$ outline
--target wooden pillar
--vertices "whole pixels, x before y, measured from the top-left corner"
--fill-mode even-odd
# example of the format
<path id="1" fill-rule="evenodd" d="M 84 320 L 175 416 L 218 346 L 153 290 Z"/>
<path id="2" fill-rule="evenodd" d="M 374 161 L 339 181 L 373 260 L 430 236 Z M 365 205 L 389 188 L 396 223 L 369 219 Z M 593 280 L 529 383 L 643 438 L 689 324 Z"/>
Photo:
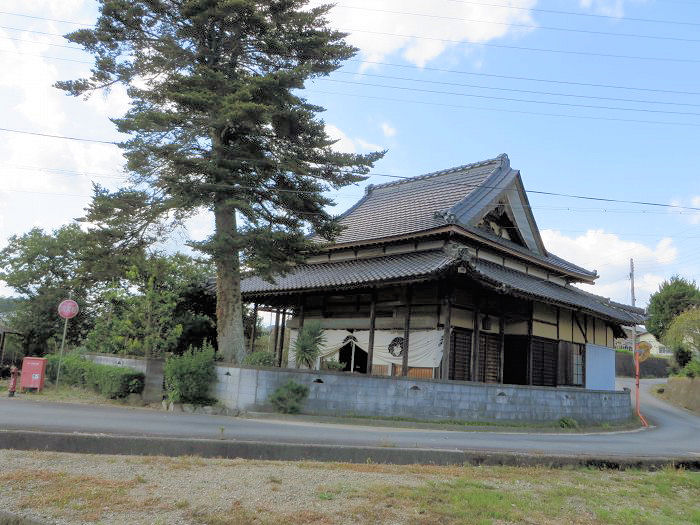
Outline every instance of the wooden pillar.
<path id="1" fill-rule="evenodd" d="M 300 300 L 299 311 L 299 329 L 300 331 L 302 327 L 303 329 L 304 321 L 304 306 L 305 300 L 304 296 L 301 296 Z"/>
<path id="2" fill-rule="evenodd" d="M 445 380 L 449 380 L 449 356 L 451 344 L 451 303 L 452 303 L 450 295 L 448 294 L 445 300 L 445 313 L 443 337 L 443 344 L 442 365 L 441 363 L 442 370 L 441 379 Z"/>
<path id="3" fill-rule="evenodd" d="M 505 332 L 505 318 L 503 314 L 503 308 L 501 308 L 501 315 L 499 319 L 500 350 L 499 367 L 499 383 L 503 384 L 504 374 L 504 354 Z"/>
<path id="4" fill-rule="evenodd" d="M 531 385 L 533 384 L 533 361 L 532 348 L 533 326 L 534 303 L 530 303 L 530 315 L 528 321 L 528 361 L 528 384 Z"/>
<path id="5" fill-rule="evenodd" d="M 276 309 L 275 312 L 274 338 L 273 345 L 273 354 L 275 358 L 275 363 L 277 363 L 278 350 L 279 344 L 279 333 L 280 313 L 279 309 Z"/>
<path id="6" fill-rule="evenodd" d="M 1 366 L 4 362 L 5 349 L 6 337 L 6 332 L 2 331 L 4 332 L 0 332 L 0 364 Z"/>
<path id="7" fill-rule="evenodd" d="M 411 291 L 410 287 L 406 287 L 406 313 L 404 325 L 404 335 L 403 339 L 404 343 L 404 350 L 402 358 L 402 376 L 407 377 L 408 373 L 408 362 L 409 342 L 410 328 L 411 306 Z"/>
<path id="8" fill-rule="evenodd" d="M 481 327 L 480 320 L 480 307 L 477 305 L 474 311 L 474 319 L 473 324 L 474 328 L 473 333 L 474 341 L 472 351 L 469 377 L 471 381 L 480 381 L 477 376 L 479 361 L 478 357 L 480 345 L 480 331 Z"/>
<path id="9" fill-rule="evenodd" d="M 258 314 L 258 304 L 254 302 L 253 311 L 253 320 L 250 339 L 249 350 L 250 353 L 254 352 L 254 347 L 255 343 L 257 326 Z"/>
<path id="10" fill-rule="evenodd" d="M 367 351 L 368 355 L 367 370 L 367 374 L 371 376 L 372 372 L 373 355 L 375 332 L 376 310 L 376 291 L 372 291 L 372 295 L 370 309 L 370 317 L 369 338 Z"/>
<path id="11" fill-rule="evenodd" d="M 286 315 L 287 315 L 286 309 L 283 309 L 282 311 L 280 332 L 279 341 L 279 349 L 277 361 L 277 366 L 281 367 L 283 356 L 284 343 L 285 335 Z"/>

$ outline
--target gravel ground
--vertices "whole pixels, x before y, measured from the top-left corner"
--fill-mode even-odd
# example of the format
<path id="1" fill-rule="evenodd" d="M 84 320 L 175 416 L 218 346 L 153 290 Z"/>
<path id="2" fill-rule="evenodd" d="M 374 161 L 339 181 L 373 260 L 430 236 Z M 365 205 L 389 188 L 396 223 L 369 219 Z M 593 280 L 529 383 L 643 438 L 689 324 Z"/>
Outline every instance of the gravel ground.
<path id="1" fill-rule="evenodd" d="M 261 461 L 203 459 L 196 457 L 179 458 L 90 455 L 0 450 L 0 507 L 21 516 L 58 524 L 97 523 L 106 524 L 194 524 L 303 523 L 362 523 L 364 497 L 360 495 L 374 484 L 398 486 L 414 486 L 430 480 L 449 479 L 459 474 L 459 470 L 446 467 L 397 467 L 381 465 L 348 465 L 321 463 L 292 463 Z M 403 518 L 396 517 L 397 523 L 405 522 Z"/>

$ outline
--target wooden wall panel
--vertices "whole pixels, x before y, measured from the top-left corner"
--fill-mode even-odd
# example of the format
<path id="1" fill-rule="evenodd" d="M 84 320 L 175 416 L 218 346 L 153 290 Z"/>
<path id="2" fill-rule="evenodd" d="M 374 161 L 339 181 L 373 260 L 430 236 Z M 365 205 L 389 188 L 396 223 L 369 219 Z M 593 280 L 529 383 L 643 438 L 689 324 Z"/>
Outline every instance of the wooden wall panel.
<path id="1" fill-rule="evenodd" d="M 533 335 L 539 337 L 551 339 L 557 339 L 557 328 L 555 325 L 543 323 L 538 321 L 533 321 Z"/>
<path id="2" fill-rule="evenodd" d="M 505 334 L 512 335 L 528 335 L 528 321 L 506 321 L 505 328 Z"/>
<path id="3" fill-rule="evenodd" d="M 564 309 L 560 309 L 559 324 L 559 339 L 565 341 L 572 342 L 572 323 L 571 310 Z"/>

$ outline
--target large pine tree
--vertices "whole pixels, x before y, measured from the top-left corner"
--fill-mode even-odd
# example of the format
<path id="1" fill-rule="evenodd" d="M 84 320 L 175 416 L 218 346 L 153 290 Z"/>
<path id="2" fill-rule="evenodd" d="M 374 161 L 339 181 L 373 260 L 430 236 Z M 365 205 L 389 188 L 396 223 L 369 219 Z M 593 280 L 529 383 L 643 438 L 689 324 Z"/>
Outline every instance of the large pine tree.
<path id="1" fill-rule="evenodd" d="M 299 94 L 306 80 L 329 74 L 357 51 L 343 41 L 345 34 L 329 29 L 325 16 L 331 6 L 309 7 L 306 0 L 100 0 L 100 15 L 93 29 L 81 29 L 66 36 L 70 41 L 80 44 L 96 58 L 91 77 L 56 84 L 73 95 L 86 95 L 118 83 L 126 84 L 133 105 L 123 118 L 113 119 L 119 131 L 132 135 L 122 146 L 135 185 L 149 189 L 158 203 L 160 219 L 181 219 L 204 208 L 213 211 L 216 232 L 206 242 L 196 243 L 196 248 L 211 255 L 216 265 L 218 346 L 226 360 L 241 363 L 244 352 L 240 283 L 242 267 L 268 278 L 291 267 L 312 244 L 305 232 L 310 227 L 328 240 L 338 233 L 338 222 L 323 209 L 333 202 L 322 193 L 360 181 L 383 152 L 363 155 L 336 153 L 318 115 L 324 108 L 311 104 Z"/>

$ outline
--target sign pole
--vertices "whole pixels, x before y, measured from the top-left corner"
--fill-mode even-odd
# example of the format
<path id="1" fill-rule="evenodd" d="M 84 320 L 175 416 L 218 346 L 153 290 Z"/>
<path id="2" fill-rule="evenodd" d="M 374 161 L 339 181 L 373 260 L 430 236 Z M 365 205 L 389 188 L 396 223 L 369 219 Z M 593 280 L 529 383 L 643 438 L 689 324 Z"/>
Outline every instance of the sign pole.
<path id="1" fill-rule="evenodd" d="M 64 324 L 62 340 L 59 356 L 55 386 L 58 388 L 60 376 L 60 372 L 62 360 L 67 332 L 68 320 L 74 317 L 78 314 L 79 308 L 77 303 L 71 299 L 72 295 L 72 290 L 69 294 L 69 299 L 63 301 L 59 304 L 58 311 L 60 317 L 64 319 Z"/>
<path id="2" fill-rule="evenodd" d="M 64 348 L 67 331 L 68 322 L 68 318 L 65 318 L 63 331 L 62 342 L 60 349 L 58 366 L 57 370 L 57 374 L 55 386 L 58 388 L 60 375 L 61 364 Z"/>
<path id="3" fill-rule="evenodd" d="M 632 347 L 635 369 L 635 403 L 636 413 L 645 428 L 649 425 L 641 413 L 640 410 L 640 358 L 637 347 L 637 342 L 636 323 L 632 329 Z M 631 301 L 631 305 L 635 307 L 635 295 L 634 272 L 634 262 L 631 257 L 630 262 Z"/>

